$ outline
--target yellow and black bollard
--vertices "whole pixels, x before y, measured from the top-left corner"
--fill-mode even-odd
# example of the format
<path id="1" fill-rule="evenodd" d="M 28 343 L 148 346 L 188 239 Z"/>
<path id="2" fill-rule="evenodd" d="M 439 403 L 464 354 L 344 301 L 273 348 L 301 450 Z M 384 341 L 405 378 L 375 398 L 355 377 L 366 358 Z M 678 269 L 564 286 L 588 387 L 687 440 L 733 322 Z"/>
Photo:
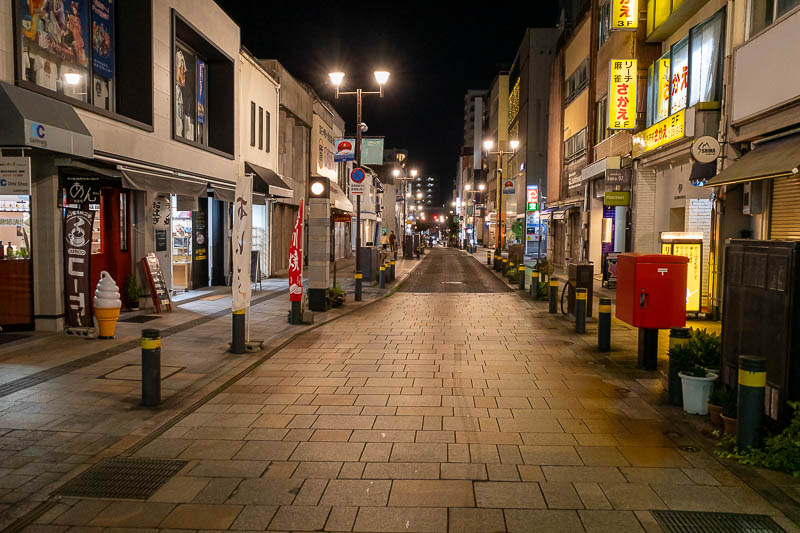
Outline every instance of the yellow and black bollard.
<path id="1" fill-rule="evenodd" d="M 491 250 L 488 250 L 487 253 L 487 265 L 491 265 L 492 263 L 492 257 L 493 255 Z"/>
<path id="2" fill-rule="evenodd" d="M 539 276 L 539 272 L 534 269 L 531 273 L 530 292 L 530 296 L 535 299 L 537 298 L 538 292 Z"/>
<path id="3" fill-rule="evenodd" d="M 506 275 L 508 268 L 508 260 L 507 258 L 503 258 L 502 260 L 501 267 L 501 273 L 504 275 Z"/>
<path id="4" fill-rule="evenodd" d="M 551 276 L 549 284 L 549 308 L 548 312 L 551 314 L 557 313 L 557 308 L 558 288 L 559 284 L 558 282 L 558 278 Z"/>
<path id="5" fill-rule="evenodd" d="M 355 282 L 355 298 L 354 296 L 355 301 L 361 301 L 362 297 L 362 292 L 363 276 L 362 272 L 355 272 L 354 276 Z M 296 324 L 295 321 L 291 323 Z M 298 324 L 302 322 L 297 322 Z"/>
<path id="6" fill-rule="evenodd" d="M 379 288 L 385 288 L 385 279 L 386 275 L 385 270 L 385 266 L 382 264 L 379 269 Z"/>
<path id="7" fill-rule="evenodd" d="M 599 304 L 598 333 L 598 351 L 603 352 L 609 352 L 611 348 L 611 320 L 612 304 L 610 298 L 600 298 Z"/>
<path id="8" fill-rule="evenodd" d="M 741 449 L 760 446 L 763 434 L 763 420 L 765 400 L 766 372 L 766 358 L 757 356 L 741 355 L 739 359 L 737 416 L 737 445 Z"/>
<path id="9" fill-rule="evenodd" d="M 585 333 L 586 306 L 587 298 L 587 289 L 583 288 L 576 288 L 575 299 L 575 333 Z"/>
<path id="10" fill-rule="evenodd" d="M 523 292 L 525 288 L 525 266 L 521 264 L 520 264 L 518 268 L 519 288 Z"/>
<path id="11" fill-rule="evenodd" d="M 230 352 L 234 354 L 242 354 L 246 352 L 245 338 L 246 318 L 246 310 L 244 309 L 232 311 L 232 340 L 230 348 Z"/>
<path id="12" fill-rule="evenodd" d="M 390 264 L 390 280 L 393 281 L 396 279 L 396 261 L 391 259 Z"/>
<path id="13" fill-rule="evenodd" d="M 141 335 L 142 388 L 142 396 L 141 405 L 146 406 L 155 406 L 161 403 L 161 342 L 160 331 L 156 329 L 143 329 Z"/>
<path id="14" fill-rule="evenodd" d="M 493 268 L 495 271 L 499 271 L 500 267 L 501 259 L 501 255 L 497 253 L 495 253 L 494 257 Z"/>

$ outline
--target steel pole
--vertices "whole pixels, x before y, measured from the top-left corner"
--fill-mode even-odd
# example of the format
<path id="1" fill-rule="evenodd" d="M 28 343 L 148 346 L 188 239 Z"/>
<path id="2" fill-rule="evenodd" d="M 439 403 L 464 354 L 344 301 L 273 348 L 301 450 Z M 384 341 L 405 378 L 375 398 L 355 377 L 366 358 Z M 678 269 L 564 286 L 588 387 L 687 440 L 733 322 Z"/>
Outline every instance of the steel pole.
<path id="1" fill-rule="evenodd" d="M 356 209 L 357 223 L 355 273 L 355 301 L 362 301 L 361 255 L 360 248 L 361 250 L 361 198 L 362 194 L 357 195 Z M 356 167 L 361 168 L 361 148 L 362 134 L 361 130 L 362 114 L 362 93 L 361 89 L 357 89 L 356 93 L 357 105 L 356 144 Z"/>

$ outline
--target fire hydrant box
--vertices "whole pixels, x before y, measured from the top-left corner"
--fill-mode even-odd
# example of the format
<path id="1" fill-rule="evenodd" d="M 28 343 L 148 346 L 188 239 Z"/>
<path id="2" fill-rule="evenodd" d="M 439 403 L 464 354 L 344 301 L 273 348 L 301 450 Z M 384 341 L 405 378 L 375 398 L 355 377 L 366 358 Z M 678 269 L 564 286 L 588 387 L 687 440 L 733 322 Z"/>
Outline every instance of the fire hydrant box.
<path id="1" fill-rule="evenodd" d="M 634 327 L 650 329 L 666 329 L 686 326 L 686 297 L 688 258 L 674 255 L 623 253 L 618 256 L 617 267 L 617 284 L 616 317 Z"/>

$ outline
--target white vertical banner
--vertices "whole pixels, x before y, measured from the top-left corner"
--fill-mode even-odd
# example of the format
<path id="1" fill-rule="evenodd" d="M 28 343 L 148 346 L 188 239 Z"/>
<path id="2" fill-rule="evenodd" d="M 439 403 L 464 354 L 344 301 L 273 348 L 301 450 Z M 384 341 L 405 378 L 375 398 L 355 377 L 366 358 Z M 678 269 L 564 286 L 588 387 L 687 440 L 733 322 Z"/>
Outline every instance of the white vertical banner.
<path id="1" fill-rule="evenodd" d="M 250 278 L 251 262 L 252 220 L 252 173 L 239 177 L 237 181 L 234 201 L 233 224 L 233 266 L 232 311 L 245 309 L 250 306 L 251 292 L 251 282 Z"/>

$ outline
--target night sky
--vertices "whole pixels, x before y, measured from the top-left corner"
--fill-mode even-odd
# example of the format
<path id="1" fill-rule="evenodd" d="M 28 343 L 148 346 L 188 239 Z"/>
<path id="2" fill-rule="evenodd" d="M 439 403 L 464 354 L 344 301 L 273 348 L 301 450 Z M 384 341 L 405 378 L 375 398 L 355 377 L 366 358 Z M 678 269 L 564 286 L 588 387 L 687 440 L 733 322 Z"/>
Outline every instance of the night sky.
<path id="1" fill-rule="evenodd" d="M 377 90 L 372 71 L 387 70 L 392 73 L 383 100 L 373 96 L 364 98 L 363 119 L 369 127 L 367 135 L 385 135 L 385 147 L 409 149 L 409 164 L 423 175 L 440 178 L 442 203 L 448 198 L 457 169 L 457 158 L 463 142 L 463 99 L 467 89 L 487 89 L 498 70 L 511 66 L 526 27 L 551 27 L 557 22 L 557 0 L 534 0 L 524 3 L 500 2 L 449 4 L 450 10 L 431 6 L 438 3 L 416 4 L 393 2 L 314 2 L 311 9 L 307 3 L 277 3 L 252 0 L 217 0 L 241 27 L 242 43 L 255 57 L 279 60 L 291 74 L 314 87 L 321 97 L 329 99 L 347 123 L 348 133 L 353 132 L 355 121 L 355 97 L 343 96 L 336 102 L 326 73 L 338 70 L 347 73 L 342 89 Z"/>

